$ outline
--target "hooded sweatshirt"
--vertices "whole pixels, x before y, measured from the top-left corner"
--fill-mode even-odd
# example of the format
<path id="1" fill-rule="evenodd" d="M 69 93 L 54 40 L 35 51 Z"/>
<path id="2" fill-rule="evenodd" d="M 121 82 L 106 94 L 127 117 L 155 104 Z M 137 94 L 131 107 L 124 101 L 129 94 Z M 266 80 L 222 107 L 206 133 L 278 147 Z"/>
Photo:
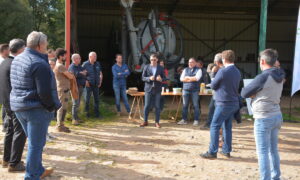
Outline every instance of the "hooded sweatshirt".
<path id="1" fill-rule="evenodd" d="M 283 83 L 285 76 L 285 74 L 283 70 L 276 68 L 272 68 L 265 70 L 259 75 L 255 77 L 255 78 L 249 85 L 242 89 L 241 95 L 244 99 L 253 96 L 251 103 L 253 114 L 255 119 L 268 118 L 276 115 L 281 114 L 280 105 L 280 99 L 282 92 L 283 87 Z"/>

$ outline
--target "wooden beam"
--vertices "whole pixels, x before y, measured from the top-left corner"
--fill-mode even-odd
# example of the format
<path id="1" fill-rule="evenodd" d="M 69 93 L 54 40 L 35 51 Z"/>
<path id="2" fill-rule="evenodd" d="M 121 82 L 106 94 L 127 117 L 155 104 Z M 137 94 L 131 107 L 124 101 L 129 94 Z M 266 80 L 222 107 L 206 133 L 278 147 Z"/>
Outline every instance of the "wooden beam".
<path id="1" fill-rule="evenodd" d="M 65 64 L 67 68 L 69 67 L 70 63 L 70 58 L 71 54 L 70 52 L 71 48 L 70 50 L 71 38 L 70 40 L 71 34 L 71 0 L 66 0 L 65 3 L 65 48 L 67 52 L 66 57 L 66 64 Z"/>

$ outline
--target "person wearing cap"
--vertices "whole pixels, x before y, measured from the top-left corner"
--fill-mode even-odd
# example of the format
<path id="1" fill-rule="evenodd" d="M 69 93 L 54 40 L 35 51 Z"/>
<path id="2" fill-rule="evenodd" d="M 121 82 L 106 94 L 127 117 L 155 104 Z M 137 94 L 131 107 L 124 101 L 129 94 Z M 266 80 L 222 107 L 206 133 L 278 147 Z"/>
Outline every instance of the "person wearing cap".
<path id="1" fill-rule="evenodd" d="M 4 168 L 8 167 L 8 172 L 25 171 L 25 167 L 23 162 L 21 160 L 26 140 L 26 136 L 21 124 L 17 118 L 14 112 L 10 107 L 10 100 L 9 98 L 11 90 L 10 74 L 10 70 L 14 57 L 18 55 L 24 51 L 25 45 L 24 40 L 20 39 L 12 39 L 9 44 L 10 54 L 8 58 L 3 61 L 0 65 L 0 82 L 2 83 L 0 87 L 0 102 L 3 106 L 5 114 L 4 123 L 5 136 L 4 139 L 4 149 L 2 165 Z"/>

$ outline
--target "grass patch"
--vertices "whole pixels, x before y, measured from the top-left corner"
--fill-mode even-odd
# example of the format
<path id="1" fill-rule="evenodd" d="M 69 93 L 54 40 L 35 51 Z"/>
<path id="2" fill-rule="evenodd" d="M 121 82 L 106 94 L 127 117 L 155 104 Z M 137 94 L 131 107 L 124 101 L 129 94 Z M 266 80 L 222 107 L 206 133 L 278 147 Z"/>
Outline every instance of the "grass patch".
<path id="1" fill-rule="evenodd" d="M 288 113 L 284 113 L 282 114 L 283 116 L 283 121 L 285 122 L 289 122 L 300 123 L 300 117 L 298 117 L 291 115 L 291 118 L 290 115 Z"/>

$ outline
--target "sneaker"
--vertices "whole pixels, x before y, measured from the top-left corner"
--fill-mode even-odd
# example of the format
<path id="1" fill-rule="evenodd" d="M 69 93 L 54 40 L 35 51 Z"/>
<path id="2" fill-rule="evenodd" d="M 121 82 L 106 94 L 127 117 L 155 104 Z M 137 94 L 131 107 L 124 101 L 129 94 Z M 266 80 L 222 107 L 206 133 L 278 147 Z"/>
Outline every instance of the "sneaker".
<path id="1" fill-rule="evenodd" d="M 41 174 L 40 179 L 44 178 L 45 177 L 50 176 L 54 171 L 55 170 L 51 167 L 47 167 L 49 168 L 46 168 L 42 175 Z"/>
<path id="2" fill-rule="evenodd" d="M 199 125 L 199 121 L 195 120 L 194 121 L 193 126 L 198 126 Z"/>
<path id="3" fill-rule="evenodd" d="M 7 168 L 9 164 L 7 161 L 2 160 L 1 163 L 3 168 Z"/>
<path id="4" fill-rule="evenodd" d="M 64 126 L 58 126 L 57 128 L 56 126 L 56 130 L 59 132 L 71 133 L 69 132 L 71 132 L 70 129 Z"/>
<path id="5" fill-rule="evenodd" d="M 20 172 L 25 171 L 25 166 L 23 162 L 22 161 L 20 162 L 16 165 L 15 166 L 9 165 L 8 166 L 8 172 Z"/>
<path id="6" fill-rule="evenodd" d="M 222 151 L 219 153 L 226 158 L 229 159 L 231 157 L 230 154 L 231 153 L 225 153 Z"/>
<path id="7" fill-rule="evenodd" d="M 199 155 L 201 156 L 201 157 L 205 159 L 211 159 L 212 160 L 217 158 L 217 154 L 212 154 L 208 152 L 204 153 Z"/>
<path id="8" fill-rule="evenodd" d="M 48 134 L 49 138 L 53 140 L 56 139 L 57 139 L 57 137 L 49 133 Z"/>
<path id="9" fill-rule="evenodd" d="M 76 126 L 79 125 L 79 121 L 78 120 L 74 120 L 73 118 L 72 123 L 72 124 Z"/>
<path id="10" fill-rule="evenodd" d="M 187 121 L 182 119 L 182 120 L 177 123 L 179 125 L 186 125 L 187 123 Z"/>
<path id="11" fill-rule="evenodd" d="M 206 123 L 204 126 L 200 127 L 201 130 L 209 130 L 210 128 Z"/>

